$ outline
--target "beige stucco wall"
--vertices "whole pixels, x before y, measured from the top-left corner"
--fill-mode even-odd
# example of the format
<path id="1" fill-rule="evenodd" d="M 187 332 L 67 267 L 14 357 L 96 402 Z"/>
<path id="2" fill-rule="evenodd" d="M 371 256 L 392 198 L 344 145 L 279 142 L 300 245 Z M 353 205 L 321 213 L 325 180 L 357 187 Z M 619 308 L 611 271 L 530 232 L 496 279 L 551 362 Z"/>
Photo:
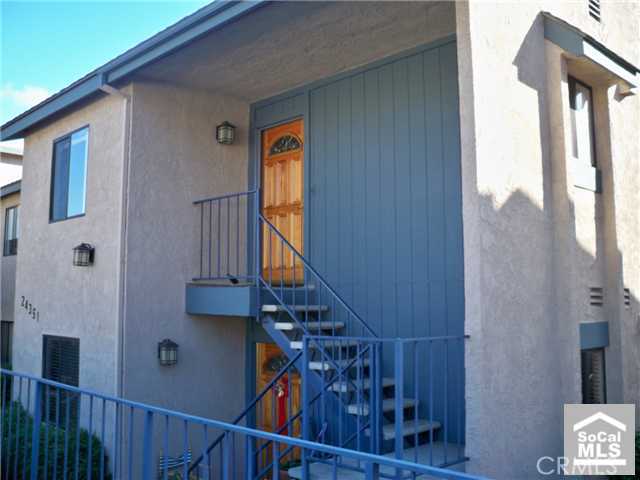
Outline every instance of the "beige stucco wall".
<path id="1" fill-rule="evenodd" d="M 239 413 L 244 402 L 245 378 L 245 319 L 233 318 L 194 317 L 185 314 L 185 286 L 198 272 L 200 212 L 192 203 L 195 199 L 247 190 L 249 105 L 228 97 L 156 83 L 136 82 L 133 87 L 131 150 L 125 239 L 127 252 L 126 289 L 124 316 L 124 362 L 123 395 L 129 398 L 212 418 L 228 420 Z M 157 358 L 157 343 L 167 337 L 179 344 L 179 363 L 172 367 L 160 367 Z M 215 127 L 226 120 L 237 126 L 235 144 L 228 146 L 219 145 L 215 140 Z"/>
<path id="2" fill-rule="evenodd" d="M 80 386 L 112 394 L 116 392 L 116 348 L 120 259 L 120 235 L 122 198 L 124 102 L 118 97 L 105 96 L 28 135 L 25 140 L 19 249 L 16 284 L 16 302 L 22 295 L 39 311 L 39 319 L 30 318 L 25 310 L 16 306 L 16 322 L 14 332 L 14 369 L 36 375 L 42 375 L 42 335 L 47 334 L 80 338 Z M 49 223 L 51 165 L 53 140 L 86 125 L 90 126 L 86 184 L 86 216 Z M 95 245 L 95 265 L 85 268 L 72 266 L 72 248 L 83 241 Z"/>
<path id="3" fill-rule="evenodd" d="M 16 274 L 16 255 L 4 256 L 4 252 L 0 252 L 0 321 L 14 321 L 15 276 Z M 20 204 L 20 192 L 6 196 L 0 200 L 0 230 L 3 242 L 0 246 L 0 250 L 3 248 L 4 240 L 6 213 L 7 209 Z"/>
<path id="4" fill-rule="evenodd" d="M 457 4 L 458 49 L 461 126 L 466 318 L 466 329 L 470 336 L 466 356 L 466 454 L 472 459 L 468 469 L 499 478 L 537 478 L 536 459 L 562 455 L 562 404 L 581 403 L 579 322 L 608 319 L 611 327 L 611 346 L 607 349 L 609 401 L 638 402 L 638 330 L 631 316 L 638 313 L 620 311 L 622 276 L 637 298 L 638 265 L 638 141 L 629 130 L 638 127 L 639 97 L 619 99 L 605 89 L 596 95 L 607 94 L 611 135 L 611 162 L 599 151 L 605 186 L 601 195 L 574 187 L 575 179 L 569 155 L 567 63 L 557 48 L 546 41 L 540 11 L 546 10 L 577 26 L 636 64 L 640 50 L 638 4 L 603 2 L 603 24 L 598 24 L 587 15 L 586 2 L 533 2 Z M 605 287 L 605 307 L 598 309 L 589 306 L 588 286 Z M 601 114 L 596 123 L 606 123 Z"/>

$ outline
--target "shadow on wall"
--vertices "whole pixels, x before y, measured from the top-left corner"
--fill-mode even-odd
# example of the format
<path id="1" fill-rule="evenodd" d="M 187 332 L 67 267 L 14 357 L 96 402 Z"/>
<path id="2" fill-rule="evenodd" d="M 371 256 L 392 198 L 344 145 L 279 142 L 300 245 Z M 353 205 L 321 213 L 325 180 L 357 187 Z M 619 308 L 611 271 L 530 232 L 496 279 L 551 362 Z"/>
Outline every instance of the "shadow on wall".
<path id="1" fill-rule="evenodd" d="M 529 29 L 513 62 L 520 82 L 535 91 L 537 98 L 537 116 L 516 116 L 523 111 L 514 105 L 514 118 L 520 118 L 521 126 L 513 129 L 516 135 L 539 135 L 539 151 L 522 148 L 535 142 L 528 138 L 508 138 L 522 157 L 509 159 L 504 169 L 511 169 L 516 189 L 505 199 L 475 191 L 467 202 L 478 204 L 480 238 L 476 239 L 481 259 L 478 286 L 481 290 L 480 319 L 466 319 L 472 329 L 466 357 L 467 454 L 472 460 L 468 470 L 500 478 L 537 478 L 535 459 L 545 456 L 557 457 L 563 455 L 563 403 L 582 403 L 579 322 L 590 320 L 590 309 L 603 309 L 600 315 L 610 323 L 610 345 L 606 350 L 610 401 L 623 401 L 622 356 L 622 331 L 637 338 L 638 298 L 632 297 L 628 309 L 623 300 L 623 256 L 618 244 L 615 227 L 616 209 L 609 149 L 598 166 L 603 170 L 603 194 L 593 194 L 595 241 L 595 254 L 585 250 L 578 240 L 576 210 L 574 188 L 568 181 L 566 162 L 552 162 L 553 122 L 549 106 L 562 99 L 548 90 L 546 74 L 547 68 L 542 17 L 538 17 Z M 602 280 L 605 291 L 605 307 L 589 306 L 589 280 L 584 275 L 597 262 L 604 266 Z M 625 382 L 637 382 L 634 372 L 625 371 Z M 471 168 L 467 173 L 473 177 L 468 184 L 478 185 L 476 172 Z M 487 433 L 500 430 L 499 435 L 487 442 Z M 529 180 L 521 172 L 536 174 Z M 632 351 L 625 351 L 624 355 L 637 355 Z M 532 164 L 537 157 L 542 164 Z"/>

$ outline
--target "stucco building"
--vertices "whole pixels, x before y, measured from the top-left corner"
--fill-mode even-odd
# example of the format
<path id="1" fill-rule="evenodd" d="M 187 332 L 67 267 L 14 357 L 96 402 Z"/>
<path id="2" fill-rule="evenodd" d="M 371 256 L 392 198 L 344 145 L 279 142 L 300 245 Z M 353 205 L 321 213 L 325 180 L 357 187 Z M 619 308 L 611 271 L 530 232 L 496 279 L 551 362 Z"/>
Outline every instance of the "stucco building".
<path id="1" fill-rule="evenodd" d="M 562 408 L 565 403 L 599 402 L 640 404 L 640 159 L 639 125 L 640 5 L 636 2 L 582 2 L 338 2 L 214 3 L 149 39 L 2 126 L 2 139 L 25 138 L 16 298 L 24 298 L 37 311 L 37 319 L 15 303 L 13 368 L 46 377 L 46 344 L 70 349 L 77 385 L 206 417 L 233 419 L 275 375 L 277 360 L 295 358 L 306 335 L 415 339 L 446 337 L 441 346 L 405 347 L 404 356 L 382 347 L 381 389 L 402 385 L 405 411 L 385 410 L 381 450 L 418 450 L 420 446 L 455 444 L 459 453 L 432 463 L 498 478 L 538 478 L 537 459 L 562 456 Z M 178 344 L 178 362 L 168 367 L 159 362 L 159 343 L 165 338 Z M 330 416 L 312 426 L 336 444 L 341 420 Z M 74 249 L 85 242 L 93 249 L 89 266 L 74 265 Z M 345 416 L 371 418 L 352 397 Z M 278 422 L 266 410 L 254 422 L 272 430 Z M 344 360 L 333 344 L 324 354 Z M 329 387 L 341 397 L 341 384 Z M 302 394 L 292 393 L 302 409 Z"/>

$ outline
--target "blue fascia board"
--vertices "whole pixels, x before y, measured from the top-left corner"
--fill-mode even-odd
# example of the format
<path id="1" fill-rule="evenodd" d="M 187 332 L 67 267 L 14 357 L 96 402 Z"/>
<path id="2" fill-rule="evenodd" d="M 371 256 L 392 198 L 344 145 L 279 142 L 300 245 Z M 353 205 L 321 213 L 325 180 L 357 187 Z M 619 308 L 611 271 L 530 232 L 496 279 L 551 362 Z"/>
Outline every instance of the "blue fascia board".
<path id="1" fill-rule="evenodd" d="M 580 348 L 583 350 L 598 348 L 603 348 L 609 346 L 609 324 L 606 320 L 601 322 L 580 323 Z"/>
<path id="2" fill-rule="evenodd" d="M 185 300 L 186 313 L 192 315 L 226 316 L 241 317 L 252 317 L 256 315 L 255 294 L 255 287 L 251 285 L 243 286 L 231 286 L 199 284 L 191 283 L 186 285 Z"/>
<path id="3" fill-rule="evenodd" d="M 18 180 L 11 183 L 5 185 L 0 188 L 0 198 L 4 198 L 12 194 L 17 193 L 21 191 L 21 180 Z"/>
<path id="4" fill-rule="evenodd" d="M 121 80 L 138 69 L 184 46 L 217 28 L 222 26 L 268 3 L 266 0 L 255 0 L 251 1 L 215 1 L 131 49 L 20 115 L 9 121 L 0 127 L 0 141 L 19 138 L 30 128 L 52 116 L 99 92 L 101 87 L 106 83 Z"/>
<path id="5" fill-rule="evenodd" d="M 632 87 L 637 87 L 640 83 L 639 69 L 635 66 L 593 38 L 572 25 L 546 12 L 543 12 L 545 38 L 572 55 L 585 58 L 605 69 L 626 82 Z"/>

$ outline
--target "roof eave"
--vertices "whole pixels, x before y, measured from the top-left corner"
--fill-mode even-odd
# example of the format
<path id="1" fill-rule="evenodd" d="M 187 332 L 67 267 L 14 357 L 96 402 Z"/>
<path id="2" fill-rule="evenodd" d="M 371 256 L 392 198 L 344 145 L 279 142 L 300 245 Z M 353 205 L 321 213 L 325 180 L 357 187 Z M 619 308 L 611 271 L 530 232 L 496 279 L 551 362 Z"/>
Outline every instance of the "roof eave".
<path id="1" fill-rule="evenodd" d="M 137 70 L 183 47 L 204 35 L 238 18 L 267 3 L 267 0 L 256 0 L 252 1 L 217 1 L 203 8 L 143 42 L 30 109 L 4 124 L 0 128 L 0 141 L 21 138 L 26 131 L 48 118 L 69 108 L 92 95 L 97 94 L 105 83 L 110 83 L 123 79 Z"/>

